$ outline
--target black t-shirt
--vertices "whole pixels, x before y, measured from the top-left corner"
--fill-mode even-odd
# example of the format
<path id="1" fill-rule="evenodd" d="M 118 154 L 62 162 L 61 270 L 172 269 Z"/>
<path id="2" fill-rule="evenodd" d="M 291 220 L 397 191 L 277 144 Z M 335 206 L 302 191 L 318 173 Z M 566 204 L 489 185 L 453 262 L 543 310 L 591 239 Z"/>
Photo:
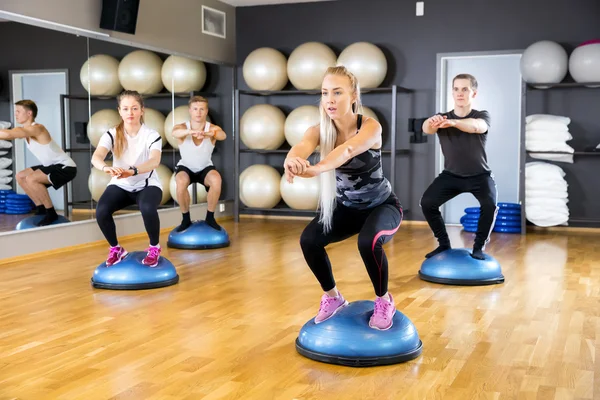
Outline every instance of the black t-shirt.
<path id="1" fill-rule="evenodd" d="M 445 159 L 444 166 L 444 170 L 459 176 L 472 176 L 491 172 L 487 162 L 487 157 L 485 149 L 487 138 L 487 131 L 481 134 L 477 133 L 469 133 L 462 131 L 455 127 L 440 128 L 437 132 L 442 150 Z M 483 119 L 490 128 L 491 124 L 490 114 L 486 111 L 472 110 L 467 116 L 463 117 L 456 116 L 453 111 L 441 114 L 449 119 Z"/>

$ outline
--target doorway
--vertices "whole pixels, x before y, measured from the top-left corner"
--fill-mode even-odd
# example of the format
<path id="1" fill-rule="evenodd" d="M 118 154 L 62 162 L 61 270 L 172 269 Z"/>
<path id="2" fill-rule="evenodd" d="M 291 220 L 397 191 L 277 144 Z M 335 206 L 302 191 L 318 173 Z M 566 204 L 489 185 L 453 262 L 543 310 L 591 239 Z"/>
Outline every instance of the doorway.
<path id="1" fill-rule="evenodd" d="M 520 195 L 520 163 L 522 126 L 521 122 L 522 80 L 520 68 L 521 51 L 509 51 L 505 52 L 461 53 L 437 54 L 437 96 L 436 107 L 439 112 L 447 112 L 454 108 L 452 94 L 452 79 L 460 73 L 469 73 L 478 80 L 478 93 L 472 108 L 479 110 L 487 110 L 490 114 L 491 122 L 486 145 L 487 158 L 497 186 L 497 202 L 519 203 Z M 447 225 L 459 224 L 465 208 L 480 206 L 472 194 L 461 194 L 443 205 L 441 211 Z M 444 157 L 436 134 L 436 175 L 444 170 Z"/>
<path id="2" fill-rule="evenodd" d="M 68 77 L 68 70 L 25 70 L 21 71 L 10 71 L 9 76 L 11 100 L 11 116 L 14 127 L 16 122 L 14 118 L 14 103 L 24 99 L 34 100 L 38 108 L 37 122 L 44 125 L 48 130 L 52 138 L 62 149 L 65 145 L 62 139 L 61 112 L 61 95 L 69 94 Z M 14 145 L 14 169 L 15 173 L 40 163 L 37 159 L 27 148 L 24 140 L 15 140 Z M 58 210 L 64 210 L 64 187 L 58 190 L 52 188 L 48 191 L 54 207 Z M 25 193 L 17 184 L 16 188 L 18 193 Z M 66 140 L 69 141 L 68 128 L 66 134 Z M 68 114 L 65 119 L 68 121 Z"/>

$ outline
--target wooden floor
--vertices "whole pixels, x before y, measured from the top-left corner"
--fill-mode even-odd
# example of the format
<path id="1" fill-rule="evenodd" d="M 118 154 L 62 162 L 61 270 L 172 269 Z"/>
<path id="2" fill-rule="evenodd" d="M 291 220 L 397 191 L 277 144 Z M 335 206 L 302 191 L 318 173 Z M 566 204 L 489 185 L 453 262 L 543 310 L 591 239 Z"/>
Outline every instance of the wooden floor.
<path id="1" fill-rule="evenodd" d="M 390 264 L 390 287 L 399 309 L 414 322 L 423 342 L 422 356 L 404 364 L 360 369 L 323 364 L 298 355 L 293 344 L 302 325 L 317 313 L 321 290 L 303 259 L 297 240 L 307 221 L 243 220 L 240 224 L 224 222 L 233 242 L 229 248 L 207 251 L 163 250 L 163 254 L 176 264 L 182 281 L 175 286 L 147 291 L 125 292 L 92 289 L 89 283 L 93 270 L 105 257 L 108 249 L 103 246 L 0 266 L 0 399 L 445 399 L 600 399 L 600 314 L 600 235 L 591 233 L 510 235 L 494 234 L 488 252 L 500 260 L 507 281 L 501 285 L 481 287 L 452 287 L 423 282 L 417 276 L 423 254 L 435 245 L 426 226 L 403 226 L 386 248 Z M 358 254 L 355 237 L 329 248 L 337 284 L 349 301 L 375 298 Z M 470 245 L 473 236 L 451 227 L 454 246 Z M 123 242 L 129 251 L 146 248 L 145 238 Z"/>

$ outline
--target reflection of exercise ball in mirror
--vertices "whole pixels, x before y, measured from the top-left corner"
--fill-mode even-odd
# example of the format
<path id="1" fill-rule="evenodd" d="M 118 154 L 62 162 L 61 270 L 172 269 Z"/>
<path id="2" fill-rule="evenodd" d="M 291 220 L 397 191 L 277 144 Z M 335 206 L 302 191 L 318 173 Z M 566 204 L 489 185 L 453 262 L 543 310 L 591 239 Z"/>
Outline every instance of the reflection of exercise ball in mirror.
<path id="1" fill-rule="evenodd" d="M 111 179 L 110 175 L 93 167 L 88 178 L 88 188 L 94 201 L 98 202 L 105 190 Z M 155 170 L 161 182 L 162 188 L 162 194 L 161 205 L 167 203 L 171 198 L 170 183 L 169 181 L 172 174 L 170 169 L 161 163 L 158 168 Z M 108 166 L 112 166 L 112 161 L 106 159 L 105 162 Z"/>
<path id="2" fill-rule="evenodd" d="M 94 201 L 98 202 L 100 198 L 104 192 L 107 186 L 111 179 L 111 177 L 107 172 L 103 172 L 92 166 L 91 172 L 88 178 L 88 188 Z M 105 160 L 106 165 L 112 166 L 112 161 L 108 160 Z"/>
<path id="3" fill-rule="evenodd" d="M 190 120 L 189 109 L 189 105 L 182 105 L 177 107 L 169 113 L 165 120 L 164 125 L 164 134 L 168 143 L 175 149 L 178 149 L 179 145 L 176 138 L 171 135 L 174 126 Z M 207 114 L 207 121 L 211 122 L 210 118 Z"/>
<path id="4" fill-rule="evenodd" d="M 164 131 L 165 121 L 165 116 L 160 112 L 156 110 L 149 108 L 144 108 L 144 116 L 143 114 L 144 124 L 150 128 L 158 132 L 162 139 L 162 147 L 164 147 L 167 143 Z"/>
<path id="5" fill-rule="evenodd" d="M 118 112 L 114 109 L 103 109 L 94 113 L 91 117 L 87 126 L 87 135 L 90 142 L 94 147 L 97 147 L 101 136 L 110 129 L 116 127 L 121 122 L 121 118 Z"/>
<path id="6" fill-rule="evenodd" d="M 163 62 L 158 55 L 150 51 L 144 50 L 136 50 L 126 55 L 121 61 L 119 65 L 118 72 L 119 80 L 124 89 L 137 91 L 141 94 L 155 94 L 160 92 L 163 88 L 161 73 Z"/>
<path id="7" fill-rule="evenodd" d="M 157 174 L 162 186 L 162 199 L 160 204 L 163 205 L 165 204 L 172 198 L 170 188 L 170 179 L 172 175 L 170 168 L 161 163 L 155 171 Z"/>
<path id="8" fill-rule="evenodd" d="M 161 78 L 164 86 L 169 92 L 177 93 L 197 91 L 201 90 L 206 81 L 206 76 L 207 72 L 205 64 L 201 61 L 179 56 L 171 55 L 165 61 L 162 67 L 161 74 Z"/>
<path id="9" fill-rule="evenodd" d="M 99 54 L 90 57 L 83 65 L 80 71 L 80 81 L 82 85 L 91 95 L 98 96 L 115 96 L 120 93 L 123 89 L 118 76 L 119 61 L 115 58 L 109 55 Z"/>
<path id="10" fill-rule="evenodd" d="M 200 183 L 196 183 L 197 203 L 205 203 L 207 199 L 207 192 L 204 186 Z M 169 186 L 170 194 L 174 201 L 178 203 L 177 196 L 176 171 L 174 172 L 170 179 Z M 193 188 L 193 184 L 189 184 L 187 189 L 190 196 L 190 203 L 193 199 L 193 194 L 192 190 Z"/>

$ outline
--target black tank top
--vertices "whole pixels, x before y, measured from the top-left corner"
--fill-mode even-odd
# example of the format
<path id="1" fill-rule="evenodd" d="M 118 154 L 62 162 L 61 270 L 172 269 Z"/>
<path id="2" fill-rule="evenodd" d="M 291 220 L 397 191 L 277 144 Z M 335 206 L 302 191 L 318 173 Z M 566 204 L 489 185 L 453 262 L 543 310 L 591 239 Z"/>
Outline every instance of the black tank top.
<path id="1" fill-rule="evenodd" d="M 358 209 L 366 209 L 378 206 L 384 202 L 391 194 L 391 186 L 388 180 L 384 176 L 381 161 L 381 149 L 376 150 L 370 149 L 350 159 L 344 164 L 336 169 L 336 191 L 337 201 L 348 207 Z M 362 124 L 362 115 L 359 114 L 357 121 L 357 133 L 359 132 Z"/>

